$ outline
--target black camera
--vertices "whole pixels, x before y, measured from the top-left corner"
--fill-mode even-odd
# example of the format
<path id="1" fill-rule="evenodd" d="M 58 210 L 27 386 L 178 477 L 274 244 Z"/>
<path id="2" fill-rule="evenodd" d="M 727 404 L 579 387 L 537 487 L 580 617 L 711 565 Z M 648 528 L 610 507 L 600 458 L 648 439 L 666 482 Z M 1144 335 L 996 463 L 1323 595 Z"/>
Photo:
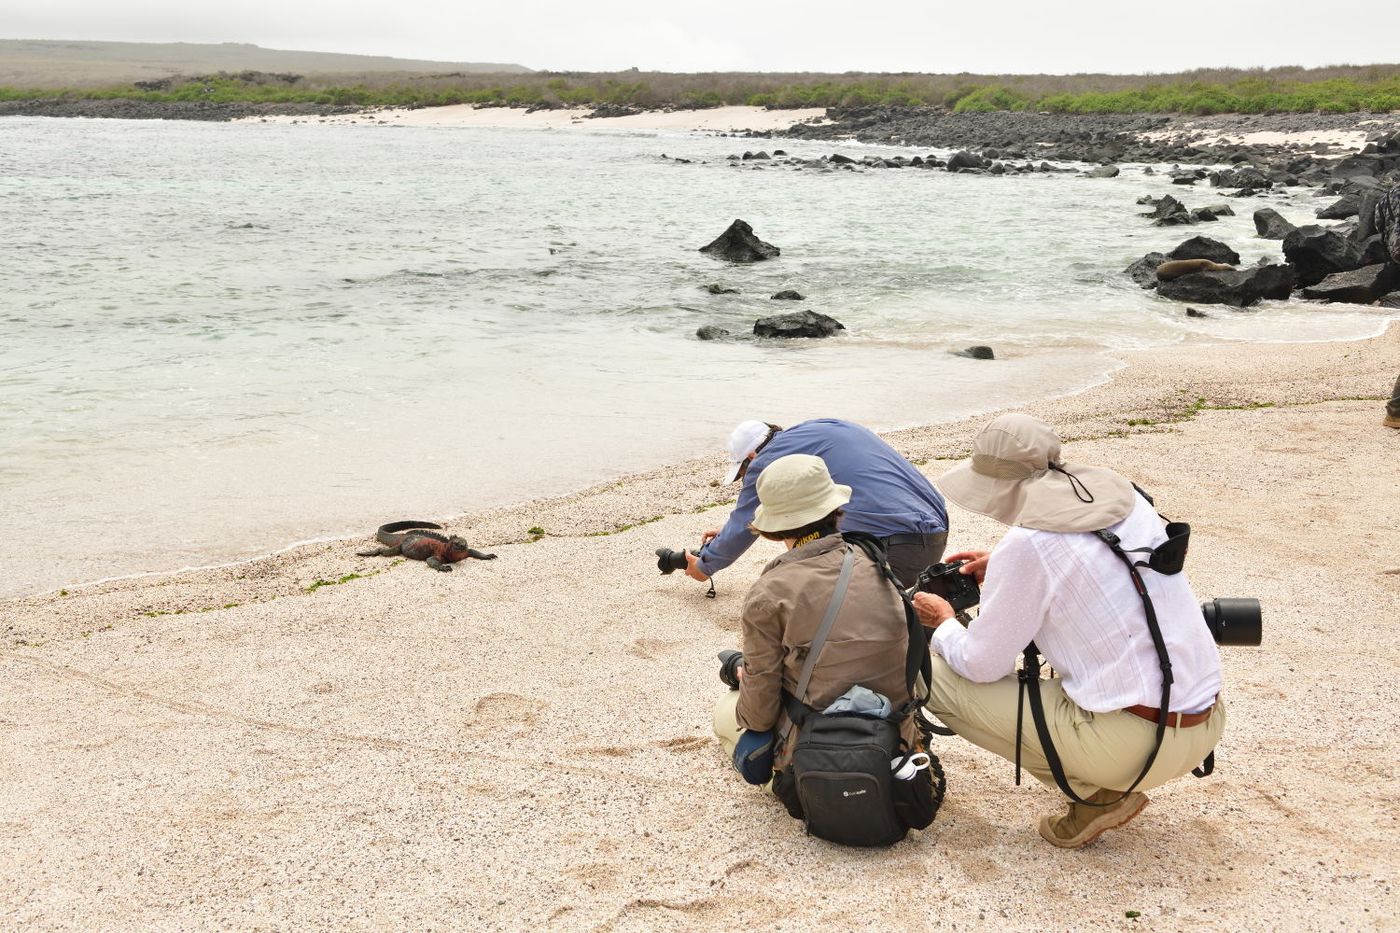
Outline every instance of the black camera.
<path id="1" fill-rule="evenodd" d="M 736 669 L 744 663 L 744 657 L 741 651 L 730 649 L 718 653 L 718 659 L 721 663 L 719 677 L 722 683 L 732 690 L 739 689 L 740 684 Z"/>
<path id="2" fill-rule="evenodd" d="M 1262 642 L 1262 626 L 1261 607 L 1258 600 L 1246 598 L 1218 598 L 1201 604 L 1201 609 L 1207 626 L 1216 644 L 1226 646 L 1259 646 Z"/>
<path id="3" fill-rule="evenodd" d="M 948 602 L 956 613 L 962 613 L 980 602 L 980 590 L 973 575 L 960 573 L 960 569 L 965 562 L 941 563 L 929 566 L 919 574 L 914 586 L 909 591 L 911 596 L 914 592 L 924 592 L 939 596 Z"/>
<path id="4" fill-rule="evenodd" d="M 657 566 L 659 571 L 664 575 L 668 575 L 678 570 L 685 571 L 688 565 L 687 558 L 687 551 L 683 549 L 677 550 L 666 548 L 659 548 L 654 551 L 658 559 Z"/>

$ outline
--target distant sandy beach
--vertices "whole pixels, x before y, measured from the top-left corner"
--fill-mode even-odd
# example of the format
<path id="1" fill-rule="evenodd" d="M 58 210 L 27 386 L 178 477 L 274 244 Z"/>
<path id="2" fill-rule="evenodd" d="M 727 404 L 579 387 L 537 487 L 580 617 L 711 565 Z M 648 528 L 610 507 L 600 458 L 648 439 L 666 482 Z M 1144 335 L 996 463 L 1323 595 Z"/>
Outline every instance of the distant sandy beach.
<path id="1" fill-rule="evenodd" d="M 1360 128 L 1352 130 L 1328 129 L 1289 132 L 1268 130 L 1237 132 L 1215 126 L 1199 126 L 1187 122 L 1168 130 L 1144 132 L 1139 134 L 1143 139 L 1162 140 L 1173 138 L 1185 138 L 1200 143 L 1215 145 L 1230 144 L 1240 146 L 1264 145 L 1269 146 L 1287 145 L 1310 146 L 1321 144 L 1347 149 L 1361 150 L 1367 142 L 1368 131 Z"/>
<path id="2" fill-rule="evenodd" d="M 411 126 L 556 129 L 576 127 L 596 129 L 714 132 L 772 131 L 787 128 L 795 123 L 824 117 L 825 109 L 771 110 L 761 107 L 733 106 L 696 110 L 648 111 L 627 116 L 588 118 L 593 108 L 536 110 L 532 112 L 523 108 L 477 107 L 469 104 L 411 109 L 391 108 L 340 116 L 303 116 L 249 117 L 235 122 L 358 124 L 366 123 Z"/>
<path id="3" fill-rule="evenodd" d="M 1400 368 L 1400 326 L 1359 343 L 1192 346 L 1134 354 L 1106 386 L 1026 408 L 1059 427 L 1073 459 L 1116 466 L 1155 494 L 1164 513 L 1195 526 L 1189 575 L 1201 596 L 1257 596 L 1265 607 L 1265 646 L 1223 650 L 1231 715 L 1214 777 L 1155 790 L 1145 815 L 1081 853 L 1053 850 L 1037 838 L 1032 821 L 1059 801 L 1040 786 L 1012 787 L 1011 766 L 953 738 L 936 746 L 949 776 L 949 800 L 931 828 L 888 851 L 852 852 L 816 840 L 730 772 L 709 732 L 717 650 L 736 644 L 742 595 L 776 548 L 762 543 L 718 579 L 715 601 L 695 582 L 656 574 L 652 549 L 690 544 L 726 515 L 718 456 L 619 480 L 573 495 L 470 516 L 452 529 L 501 556 L 439 575 L 419 564 L 353 556 L 362 540 L 317 545 L 229 568 L 103 584 L 0 603 L 0 927 L 7 929 L 503 929 L 617 930 L 828 929 L 1107 929 L 1136 916 L 1143 929 L 1394 929 L 1400 665 L 1392 624 L 1400 615 L 1400 432 L 1381 428 L 1382 400 Z M 888 435 L 933 478 L 964 452 L 983 417 Z M 990 521 L 953 509 L 952 547 L 989 546 L 1000 532 Z"/>

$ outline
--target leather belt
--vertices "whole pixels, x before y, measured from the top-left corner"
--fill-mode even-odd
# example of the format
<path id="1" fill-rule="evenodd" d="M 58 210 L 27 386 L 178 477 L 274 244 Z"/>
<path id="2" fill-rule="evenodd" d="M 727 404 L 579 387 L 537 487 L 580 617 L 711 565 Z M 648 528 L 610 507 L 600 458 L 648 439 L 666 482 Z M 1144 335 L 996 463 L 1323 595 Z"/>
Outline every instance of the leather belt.
<path id="1" fill-rule="evenodd" d="M 930 543 L 936 538 L 946 534 L 946 533 L 929 534 L 929 535 L 910 533 L 901 533 L 887 536 L 880 539 L 886 546 L 905 545 L 924 545 Z"/>
<path id="2" fill-rule="evenodd" d="M 1173 728 L 1189 728 L 1203 723 L 1209 720 L 1214 708 L 1213 703 L 1212 706 L 1203 711 L 1195 713 L 1169 713 L 1167 719 L 1167 726 Z M 1125 708 L 1124 711 L 1132 714 L 1155 724 L 1159 721 L 1159 708 L 1136 705 Z"/>

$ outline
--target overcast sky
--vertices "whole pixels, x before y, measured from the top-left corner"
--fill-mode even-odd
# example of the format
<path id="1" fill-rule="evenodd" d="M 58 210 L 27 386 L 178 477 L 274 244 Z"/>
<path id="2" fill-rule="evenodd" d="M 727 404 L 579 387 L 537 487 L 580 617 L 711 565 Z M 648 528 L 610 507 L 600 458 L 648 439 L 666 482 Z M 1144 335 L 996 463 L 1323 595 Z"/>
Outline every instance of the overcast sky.
<path id="1" fill-rule="evenodd" d="M 963 0 L 822 0 L 743 2 L 652 0 L 522 0 L 486 3 L 457 0 L 242 0 L 236 3 L 193 3 L 188 0 L 41 0 L 8 0 L 0 25 L 4 38 L 214 42 L 237 41 L 273 48 L 369 54 L 450 61 L 510 62 L 546 70 L 771 71 L 1072 72 L 1168 72 L 1200 67 L 1400 62 L 1400 1 L 1385 0 L 1347 6 L 1294 0 L 1160 0 L 1146 4 L 1128 0 Z"/>

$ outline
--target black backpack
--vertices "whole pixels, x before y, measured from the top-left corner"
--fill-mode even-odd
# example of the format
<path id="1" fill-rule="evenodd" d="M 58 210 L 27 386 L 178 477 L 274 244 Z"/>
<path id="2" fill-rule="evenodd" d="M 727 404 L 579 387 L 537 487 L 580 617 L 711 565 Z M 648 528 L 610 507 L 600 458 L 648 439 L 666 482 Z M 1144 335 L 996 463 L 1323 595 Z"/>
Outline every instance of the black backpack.
<path id="1" fill-rule="evenodd" d="M 930 751 L 928 768 L 916 769 L 910 779 L 898 779 L 893 774 L 917 751 L 904 741 L 900 726 L 928 698 L 918 696 L 917 679 L 922 673 L 924 685 L 931 682 L 926 638 L 909 601 L 895 583 L 878 542 L 867 536 L 846 535 L 848 542 L 842 568 L 830 604 L 811 645 L 795 693 L 784 695 L 788 717 L 800 732 L 790 764 L 775 777 L 773 790 L 794 818 L 802 819 L 810 835 L 849 846 L 889 846 L 903 839 L 909 829 L 923 829 L 933 822 L 947 785 L 937 759 Z M 885 719 L 853 713 L 824 714 L 802 701 L 819 655 L 842 604 L 855 561 L 856 546 L 870 556 L 902 597 L 909 637 L 906 676 L 910 701 Z"/>

